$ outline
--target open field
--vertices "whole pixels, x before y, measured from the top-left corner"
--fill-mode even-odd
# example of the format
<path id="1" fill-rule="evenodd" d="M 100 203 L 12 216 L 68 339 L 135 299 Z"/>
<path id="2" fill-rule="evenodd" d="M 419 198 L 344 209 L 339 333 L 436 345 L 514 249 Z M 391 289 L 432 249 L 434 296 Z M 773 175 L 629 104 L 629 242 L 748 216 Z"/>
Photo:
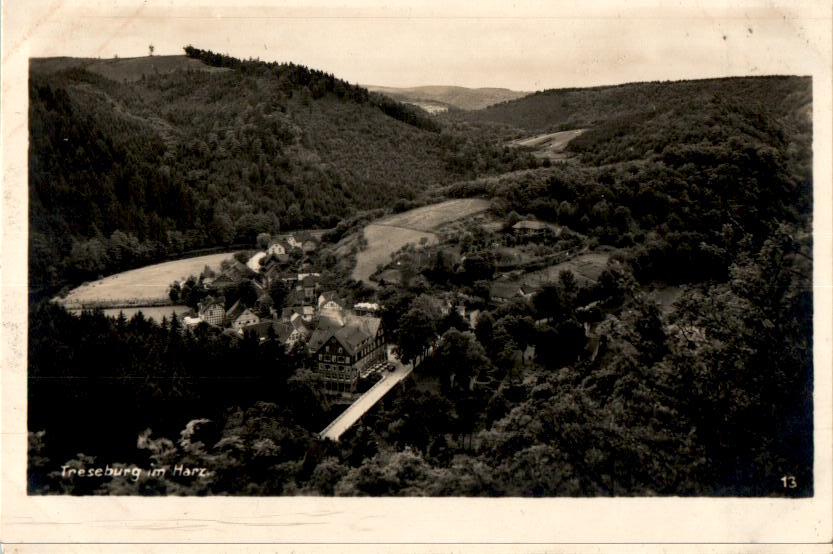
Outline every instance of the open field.
<path id="1" fill-rule="evenodd" d="M 525 274 L 523 279 L 525 284 L 533 288 L 539 287 L 543 284 L 549 282 L 557 281 L 559 273 L 564 270 L 571 270 L 579 281 L 595 283 L 605 268 L 610 257 L 610 253 L 604 252 L 588 252 L 564 262 L 550 266 L 546 268 Z"/>
<path id="2" fill-rule="evenodd" d="M 369 282 L 369 277 L 376 271 L 378 264 L 385 265 L 390 263 L 392 254 L 410 242 L 418 246 L 424 237 L 426 244 L 436 244 L 438 240 L 437 236 L 433 233 L 426 232 L 403 228 L 377 224 L 372 224 L 365 227 L 363 231 L 367 244 L 367 248 L 359 252 L 356 257 L 356 265 L 352 273 L 353 279 Z"/>
<path id="3" fill-rule="evenodd" d="M 369 283 L 369 277 L 376 271 L 378 264 L 385 265 L 390 263 L 392 254 L 409 243 L 419 246 L 423 238 L 426 245 L 437 244 L 438 238 L 434 231 L 445 224 L 485 211 L 490 205 L 488 200 L 476 198 L 470 199 L 456 199 L 418 208 L 383 218 L 364 227 L 363 234 L 368 246 L 356 254 L 356 264 L 351 275 L 354 279 Z"/>
<path id="4" fill-rule="evenodd" d="M 448 111 L 448 107 L 444 105 L 436 103 L 420 101 L 414 101 L 410 103 L 424 110 L 430 114 L 442 113 Z"/>
<path id="5" fill-rule="evenodd" d="M 525 147 L 534 149 L 533 155 L 539 158 L 561 159 L 565 156 L 564 151 L 569 142 L 583 133 L 587 129 L 576 129 L 574 130 L 543 134 L 523 139 L 512 140 L 509 144 L 510 146 Z"/>
<path id="6" fill-rule="evenodd" d="M 489 200 L 478 198 L 471 198 L 467 199 L 456 199 L 418 208 L 384 218 L 374 223 L 428 232 L 434 231 L 441 225 L 470 216 L 488 209 L 490 204 Z"/>
<path id="7" fill-rule="evenodd" d="M 74 289 L 60 302 L 68 308 L 76 308 L 87 305 L 112 306 L 127 305 L 140 306 L 168 300 L 167 291 L 170 284 L 176 280 L 183 280 L 192 275 L 198 276 L 207 265 L 216 270 L 220 267 L 221 262 L 232 257 L 233 253 L 219 253 L 156 264 L 112 275 L 90 283 L 86 283 Z"/>

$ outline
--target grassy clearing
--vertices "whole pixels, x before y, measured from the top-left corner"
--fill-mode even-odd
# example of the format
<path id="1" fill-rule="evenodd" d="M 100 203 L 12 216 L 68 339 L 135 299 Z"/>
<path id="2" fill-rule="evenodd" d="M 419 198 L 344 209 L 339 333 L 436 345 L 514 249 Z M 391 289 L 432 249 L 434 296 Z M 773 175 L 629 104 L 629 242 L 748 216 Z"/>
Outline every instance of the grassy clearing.
<path id="1" fill-rule="evenodd" d="M 356 265 L 352 273 L 353 279 L 369 282 L 369 278 L 376 270 L 378 265 L 387 265 L 391 260 L 391 255 L 409 243 L 419 245 L 421 240 L 425 239 L 425 245 L 437 244 L 438 240 L 437 236 L 433 233 L 386 225 L 372 224 L 365 227 L 363 231 L 367 244 L 367 248 L 359 252 L 356 257 Z"/>
<path id="2" fill-rule="evenodd" d="M 387 265 L 391 260 L 391 255 L 409 243 L 419 246 L 423 240 L 425 245 L 436 244 L 439 240 L 434 231 L 446 224 L 483 212 L 491 205 L 488 200 L 476 198 L 470 199 L 456 199 L 418 208 L 383 218 L 366 226 L 362 232 L 367 246 L 356 254 L 356 264 L 352 272 L 353 279 L 370 283 L 369 278 L 376 270 L 378 265 Z"/>
<path id="3" fill-rule="evenodd" d="M 376 222 L 377 224 L 408 228 L 418 231 L 430 232 L 447 223 L 471 216 L 484 211 L 488 209 L 490 204 L 489 200 L 478 198 L 471 198 L 467 199 L 456 199 L 418 208 L 384 218 Z"/>
<path id="4" fill-rule="evenodd" d="M 574 130 L 543 134 L 523 139 L 519 139 L 509 142 L 509 146 L 526 147 L 534 149 L 533 153 L 536 157 L 541 158 L 560 159 L 564 157 L 564 152 L 568 143 L 575 138 L 584 133 L 586 129 L 576 129 Z"/>
<path id="5" fill-rule="evenodd" d="M 61 302 L 68 307 L 77 307 L 90 304 L 131 305 L 138 305 L 168 300 L 167 289 L 174 280 L 183 280 L 192 275 L 198 276 L 206 265 L 217 270 L 223 260 L 230 259 L 234 253 L 221 253 L 160 263 L 112 275 L 96 281 L 82 285 L 71 291 Z"/>
<path id="6" fill-rule="evenodd" d="M 524 277 L 524 282 L 533 287 L 538 287 L 545 283 L 556 281 L 560 272 L 564 270 L 569 270 L 573 272 L 579 281 L 595 283 L 605 268 L 610 257 L 610 253 L 606 252 L 589 252 L 578 256 L 562 263 L 556 264 L 540 270 L 528 273 Z"/>

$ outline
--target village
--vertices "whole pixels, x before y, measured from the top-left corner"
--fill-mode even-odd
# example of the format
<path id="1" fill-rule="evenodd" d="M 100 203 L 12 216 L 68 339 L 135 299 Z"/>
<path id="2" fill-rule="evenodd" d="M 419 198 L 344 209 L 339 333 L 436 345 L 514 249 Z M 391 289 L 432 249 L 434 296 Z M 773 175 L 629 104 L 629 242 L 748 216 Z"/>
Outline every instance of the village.
<path id="1" fill-rule="evenodd" d="M 191 314 L 182 317 L 183 329 L 193 329 L 204 324 L 233 339 L 254 338 L 260 342 L 277 341 L 287 352 L 296 349 L 304 353 L 323 380 L 325 391 L 333 400 L 350 401 L 386 372 L 394 370 L 396 358 L 381 317 L 383 307 L 378 302 L 362 300 L 350 301 L 351 294 L 334 286 L 325 286 L 326 278 L 322 277 L 319 256 L 322 246 L 321 237 L 306 230 L 274 237 L 262 234 L 258 241 L 259 251 L 253 254 L 248 251 L 222 263 L 218 274 L 207 267 L 197 281 L 191 280 L 191 294 L 197 294 L 200 298 Z M 473 298 L 456 289 L 453 293 L 434 290 L 428 297 L 436 312 L 446 318 L 453 309 L 468 329 L 475 327 L 480 310 L 472 306 Z M 506 244 L 549 242 L 561 234 L 561 228 L 530 220 L 514 222 L 502 233 L 495 234 Z M 501 303 L 515 299 L 527 303 L 531 301 L 531 291 L 541 287 L 539 282 L 533 289 L 503 273 L 491 286 L 491 300 Z M 390 268 L 401 267 L 414 245 L 408 245 L 391 256 Z M 172 288 L 178 290 L 172 300 L 185 301 L 185 286 L 175 282 Z M 398 273 L 398 269 L 388 269 L 385 274 Z M 395 287 L 404 286 L 397 277 Z"/>
<path id="2" fill-rule="evenodd" d="M 183 317 L 183 327 L 192 329 L 204 323 L 235 339 L 251 336 L 262 342 L 269 340 L 277 341 L 288 351 L 294 348 L 306 348 L 324 381 L 326 392 L 349 399 L 356 392 L 360 379 L 368 379 L 394 367 L 389 360 L 389 349 L 377 304 L 368 302 L 349 303 L 337 290 L 324 290 L 322 277 L 315 267 L 316 252 L 321 242 L 311 234 L 283 235 L 269 242 L 265 249 L 253 255 L 245 264 L 236 259 L 225 262 L 219 275 L 201 274 L 200 281 L 208 295 L 198 302 L 193 314 Z M 233 291 L 239 297 L 227 307 L 227 296 Z M 256 294 L 240 293 L 240 286 L 253 288 Z"/>

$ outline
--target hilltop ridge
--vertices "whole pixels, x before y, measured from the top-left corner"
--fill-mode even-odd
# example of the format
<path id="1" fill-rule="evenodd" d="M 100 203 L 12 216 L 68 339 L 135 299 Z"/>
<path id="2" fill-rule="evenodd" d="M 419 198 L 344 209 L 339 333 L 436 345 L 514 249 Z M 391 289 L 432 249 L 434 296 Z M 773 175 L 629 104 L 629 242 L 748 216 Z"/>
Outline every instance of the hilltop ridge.
<path id="1" fill-rule="evenodd" d="M 471 88 L 456 86 L 428 86 L 406 87 L 391 87 L 371 85 L 367 85 L 367 90 L 384 94 L 400 101 L 417 104 L 422 103 L 432 103 L 443 106 L 463 110 L 479 110 L 498 103 L 523 97 L 530 93 L 502 88 L 487 87 L 483 88 Z"/>

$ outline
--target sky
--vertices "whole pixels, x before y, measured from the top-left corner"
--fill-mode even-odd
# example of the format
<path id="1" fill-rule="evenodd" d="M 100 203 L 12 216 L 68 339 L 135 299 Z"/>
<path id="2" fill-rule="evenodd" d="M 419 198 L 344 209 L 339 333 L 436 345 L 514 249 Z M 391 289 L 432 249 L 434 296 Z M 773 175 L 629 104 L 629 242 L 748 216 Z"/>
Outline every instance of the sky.
<path id="1" fill-rule="evenodd" d="M 332 73 L 353 83 L 393 86 L 442 85 L 508 88 L 527 91 L 576 86 L 589 86 L 638 81 L 769 74 L 810 74 L 823 54 L 812 47 L 826 28 L 825 8 L 789 1 L 780 8 L 764 7 L 764 2 L 703 0 L 699 2 L 653 2 L 650 7 L 633 7 L 635 3 L 585 3 L 566 1 L 465 2 L 429 0 L 385 4 L 356 1 L 290 2 L 252 7 L 222 7 L 229 1 L 204 0 L 197 6 L 194 2 L 105 0 L 77 2 L 34 0 L 20 17 L 27 17 L 35 30 L 26 44 L 30 56 L 127 57 L 144 56 L 153 43 L 156 55 L 179 54 L 187 44 L 240 57 L 276 61 L 291 61 Z"/>

